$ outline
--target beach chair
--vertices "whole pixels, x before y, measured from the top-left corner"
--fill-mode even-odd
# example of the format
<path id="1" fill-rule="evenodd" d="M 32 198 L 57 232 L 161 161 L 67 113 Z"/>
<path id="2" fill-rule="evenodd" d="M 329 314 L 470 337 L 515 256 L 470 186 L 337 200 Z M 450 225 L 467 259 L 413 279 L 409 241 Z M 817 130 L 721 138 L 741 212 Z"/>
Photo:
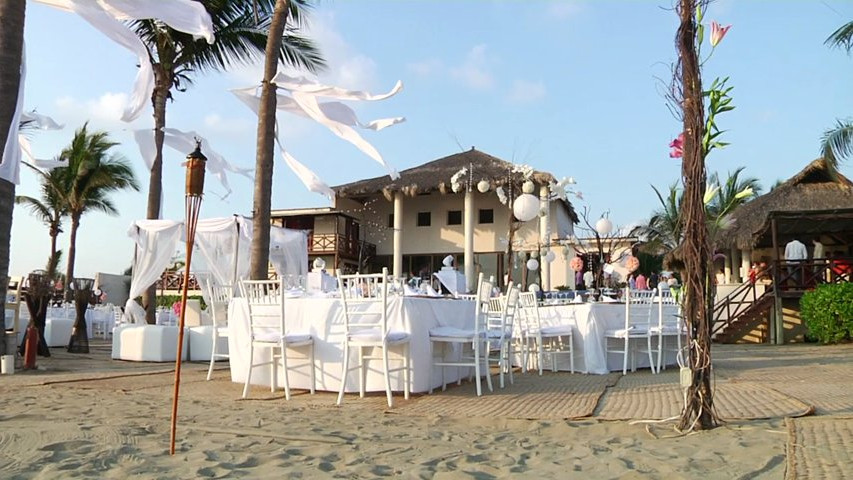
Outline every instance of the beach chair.
<path id="1" fill-rule="evenodd" d="M 472 328 L 464 329 L 448 326 L 439 326 L 429 330 L 432 360 L 430 374 L 430 389 L 428 393 L 432 393 L 432 368 L 437 367 L 441 368 L 442 390 L 446 390 L 445 367 L 468 367 L 474 369 L 477 396 L 482 396 L 481 377 L 485 373 L 488 389 L 492 391 L 491 377 L 488 370 L 487 355 L 488 341 L 485 335 L 486 327 L 486 319 L 489 309 L 489 301 L 494 283 L 484 280 L 484 276 L 480 272 L 478 279 L 477 295 L 475 309 L 475 316 Z M 460 345 L 462 352 L 458 359 L 448 358 L 448 350 L 452 353 L 454 345 Z M 466 353 L 466 347 L 470 348 L 470 354 Z"/>
<path id="2" fill-rule="evenodd" d="M 634 353 L 648 353 L 650 368 L 655 373 L 655 364 L 651 342 L 652 335 L 650 331 L 653 305 L 645 301 L 647 297 L 644 295 L 638 299 L 632 297 L 632 291 L 626 288 L 624 297 L 625 303 L 625 321 L 622 329 L 609 330 L 605 331 L 605 356 L 612 354 L 623 355 L 623 376 L 627 373 L 629 356 L 631 361 L 631 370 L 635 372 Z M 647 344 L 644 349 L 641 344 L 632 351 L 631 344 L 636 344 L 643 341 Z M 611 347 L 611 340 L 616 340 L 619 348 Z"/>
<path id="3" fill-rule="evenodd" d="M 229 355 L 227 351 L 223 352 L 218 351 L 219 339 L 228 337 L 228 324 L 227 317 L 229 304 L 233 297 L 233 285 L 215 285 L 210 278 L 204 278 L 204 294 L 206 303 L 210 312 L 212 327 L 212 342 L 209 369 L 206 379 L 211 380 L 216 359 L 229 359 Z"/>
<path id="4" fill-rule="evenodd" d="M 391 372 L 402 371 L 404 378 L 404 398 L 408 399 L 410 395 L 411 364 L 410 353 L 410 335 L 406 332 L 388 330 L 388 275 L 387 268 L 383 268 L 382 273 L 376 274 L 338 275 L 339 289 L 343 306 L 345 334 L 343 345 L 343 357 L 340 387 L 336 403 L 338 406 L 342 403 L 345 391 L 347 378 L 350 371 L 358 370 L 360 398 L 364 398 L 367 368 L 367 360 L 381 360 L 388 406 L 393 408 L 393 402 L 390 378 Z M 389 356 L 392 349 L 399 354 L 402 366 L 391 370 Z M 358 365 L 349 366 L 351 350 L 356 350 L 358 354 Z M 377 349 L 381 351 L 381 355 L 376 354 Z"/>
<path id="5" fill-rule="evenodd" d="M 242 397 L 247 398 L 253 367 L 271 365 L 271 375 L 270 388 L 273 393 L 277 387 L 277 369 L 280 364 L 283 371 L 285 397 L 288 401 L 291 397 L 288 376 L 288 350 L 303 350 L 303 356 L 298 358 L 308 361 L 292 368 L 308 367 L 310 376 L 310 393 L 314 393 L 315 379 L 314 340 L 310 334 L 289 332 L 285 320 L 285 289 L 280 280 L 242 280 L 240 284 L 241 293 L 248 305 L 250 338 L 248 356 L 248 369 Z M 254 363 L 254 352 L 256 348 L 269 350 L 269 361 Z"/>
<path id="6" fill-rule="evenodd" d="M 489 310 L 486 321 L 486 332 L 488 348 L 486 352 L 486 364 L 490 367 L 493 362 L 498 368 L 500 388 L 505 388 L 504 376 L 508 373 L 510 385 L 514 383 L 512 367 L 513 328 L 516 318 L 519 290 L 511 281 L 507 287 L 507 294 L 489 299 Z M 497 355 L 495 358 L 491 357 L 493 353 Z"/>
<path id="7" fill-rule="evenodd" d="M 522 350 L 523 371 L 528 370 L 528 362 L 530 358 L 535 358 L 540 377 L 543 373 L 544 360 L 546 356 L 550 359 L 551 371 L 557 372 L 557 356 L 569 356 L 570 372 L 574 374 L 573 333 L 573 328 L 571 324 L 556 325 L 541 327 L 538 302 L 535 292 L 522 292 L 519 297 L 521 322 Z"/>
<path id="8" fill-rule="evenodd" d="M 682 337 L 686 343 L 686 331 L 681 313 L 680 307 L 668 289 L 661 289 L 657 297 L 655 317 L 657 322 L 652 321 L 651 334 L 657 337 L 657 342 L 655 352 L 657 356 L 657 372 L 660 372 L 661 368 L 666 368 L 665 361 L 666 352 L 673 352 L 677 353 L 681 351 L 683 343 Z M 667 340 L 676 339 L 674 348 L 671 341 L 669 347 L 667 347 Z"/>

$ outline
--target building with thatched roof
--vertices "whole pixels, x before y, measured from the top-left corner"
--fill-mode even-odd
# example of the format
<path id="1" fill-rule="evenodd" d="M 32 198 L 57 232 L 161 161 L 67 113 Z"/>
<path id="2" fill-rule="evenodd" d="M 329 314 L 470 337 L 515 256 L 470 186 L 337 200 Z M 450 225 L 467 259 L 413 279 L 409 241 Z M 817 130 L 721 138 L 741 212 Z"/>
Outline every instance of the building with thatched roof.
<path id="1" fill-rule="evenodd" d="M 330 232 L 344 244 L 352 244 L 353 231 L 359 245 L 370 246 L 370 259 L 360 254 L 358 263 L 353 263 L 351 255 L 337 255 L 334 268 L 356 269 L 363 268 L 366 259 L 374 270 L 387 265 L 396 277 L 417 276 L 440 270 L 445 256 L 452 255 L 455 265 L 463 266 L 470 288 L 478 271 L 501 278 L 512 271 L 513 280 L 518 281 L 524 274 L 524 257 L 517 254 L 509 264 L 504 253 L 510 240 L 515 252 L 545 254 L 553 249 L 552 262 L 542 261 L 541 280 L 543 287 L 573 285 L 573 276 L 558 240 L 569 237 L 578 218 L 571 204 L 564 198 L 554 199 L 550 188 L 556 180 L 549 172 L 532 171 L 526 178 L 515 170 L 513 164 L 472 148 L 400 172 L 400 177 L 395 180 L 385 175 L 333 187 L 335 194 L 331 210 L 320 212 L 324 217 L 337 216 L 339 221 L 328 221 Z M 538 196 L 538 217 L 526 222 L 517 222 L 512 215 L 512 199 L 521 195 L 524 179 L 534 183 L 534 196 Z M 289 226 L 296 226 L 295 214 L 305 221 L 305 212 L 278 210 L 273 216 Z M 312 233 L 316 236 L 320 233 L 315 226 Z M 535 272 L 537 284 L 541 272 Z"/>

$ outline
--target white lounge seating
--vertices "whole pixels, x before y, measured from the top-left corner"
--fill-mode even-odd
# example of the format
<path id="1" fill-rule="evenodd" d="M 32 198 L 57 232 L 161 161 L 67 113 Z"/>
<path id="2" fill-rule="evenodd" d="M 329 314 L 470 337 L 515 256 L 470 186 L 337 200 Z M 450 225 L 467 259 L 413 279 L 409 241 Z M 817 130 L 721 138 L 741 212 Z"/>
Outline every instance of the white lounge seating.
<path id="1" fill-rule="evenodd" d="M 178 327 L 158 325 L 142 325 L 124 324 L 115 328 L 113 333 L 112 352 L 112 358 L 122 360 L 152 362 L 174 362 L 177 357 L 177 351 Z M 182 359 L 186 360 L 188 356 L 188 335 L 185 334 L 182 350 Z"/>

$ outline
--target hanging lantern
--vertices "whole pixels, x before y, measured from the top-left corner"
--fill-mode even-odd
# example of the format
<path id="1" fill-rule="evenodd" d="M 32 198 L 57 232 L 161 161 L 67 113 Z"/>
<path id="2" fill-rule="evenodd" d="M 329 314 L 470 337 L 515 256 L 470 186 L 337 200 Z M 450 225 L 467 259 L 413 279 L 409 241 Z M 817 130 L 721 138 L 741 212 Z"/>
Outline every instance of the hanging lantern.
<path id="1" fill-rule="evenodd" d="M 554 261 L 556 258 L 556 254 L 552 251 L 548 251 L 544 258 L 545 258 L 546 261 L 550 263 Z"/>
<path id="2" fill-rule="evenodd" d="M 321 257 L 317 257 L 314 261 L 313 264 L 313 268 L 316 270 L 322 270 L 326 267 L 326 263 Z"/>
<path id="3" fill-rule="evenodd" d="M 196 139 L 196 147 L 194 151 L 187 155 L 185 164 L 186 168 L 186 195 L 191 196 L 198 197 L 202 196 L 204 184 L 205 166 L 207 159 L 201 151 L 200 141 Z"/>
<path id="4" fill-rule="evenodd" d="M 539 257 L 539 251 L 531 251 L 530 254 L 530 258 L 534 258 L 534 259 Z"/>
<path id="5" fill-rule="evenodd" d="M 534 271 L 538 270 L 539 266 L 539 262 L 535 259 L 532 258 L 527 261 L 526 265 L 528 270 L 533 271 Z"/>
<path id="6" fill-rule="evenodd" d="M 490 184 L 487 180 L 483 179 L 478 182 L 477 187 L 477 188 L 480 193 L 486 193 L 490 188 Z"/>
<path id="7" fill-rule="evenodd" d="M 522 189 L 523 193 L 527 194 L 531 194 L 534 192 L 535 188 L 535 184 L 530 180 L 526 180 L 522 185 Z"/>
<path id="8" fill-rule="evenodd" d="M 567 246 L 563 246 L 562 249 L 562 256 L 565 258 L 563 259 L 568 258 L 570 251 L 569 247 Z"/>
<path id="9" fill-rule="evenodd" d="M 579 257 L 575 256 L 570 262 L 569 265 L 571 269 L 577 272 L 583 270 L 583 260 Z"/>
<path id="10" fill-rule="evenodd" d="M 629 273 L 636 271 L 639 267 L 640 263 L 637 257 L 630 255 L 627 258 L 626 263 L 626 267 Z"/>
<path id="11" fill-rule="evenodd" d="M 605 236 L 609 235 L 612 231 L 613 226 L 611 221 L 606 217 L 602 217 L 596 222 L 595 227 L 596 232 L 601 236 Z"/>
<path id="12" fill-rule="evenodd" d="M 538 284 L 533 283 L 528 286 L 528 291 L 532 293 L 537 293 L 541 290 Z"/>
<path id="13" fill-rule="evenodd" d="M 539 211 L 539 199 L 529 193 L 525 193 L 516 198 L 513 203 L 513 215 L 520 221 L 525 222 L 531 220 L 537 216 Z"/>

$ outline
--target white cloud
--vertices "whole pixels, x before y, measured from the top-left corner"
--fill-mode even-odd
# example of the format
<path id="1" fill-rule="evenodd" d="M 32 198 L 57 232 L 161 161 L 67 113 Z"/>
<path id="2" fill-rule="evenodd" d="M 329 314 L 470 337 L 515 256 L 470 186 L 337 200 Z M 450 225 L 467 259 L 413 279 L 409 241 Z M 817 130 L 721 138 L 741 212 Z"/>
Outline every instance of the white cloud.
<path id="1" fill-rule="evenodd" d="M 515 80 L 507 96 L 507 100 L 513 103 L 523 104 L 532 103 L 542 99 L 546 94 L 546 89 L 544 85 L 541 81 L 533 82 L 522 80 Z"/>
<path id="2" fill-rule="evenodd" d="M 486 45 L 481 44 L 472 48 L 468 53 L 464 62 L 460 65 L 450 69 L 451 76 L 471 88 L 483 90 L 492 88 L 494 84 L 494 79 L 490 71 L 490 66 L 494 61 L 486 52 Z"/>
<path id="3" fill-rule="evenodd" d="M 121 116 L 127 104 L 128 95 L 124 93 L 117 93 L 107 92 L 94 99 L 80 99 L 69 96 L 58 97 L 54 102 L 54 110 L 49 114 L 59 122 L 76 129 L 85 122 L 89 122 L 91 129 L 104 130 L 110 132 L 134 129 L 151 122 L 150 109 L 146 110 L 141 116 L 134 121 L 129 123 L 121 121 Z"/>
<path id="4" fill-rule="evenodd" d="M 443 64 L 437 59 L 428 59 L 418 62 L 414 62 L 407 64 L 407 69 L 414 74 L 421 76 L 429 76 L 441 72 L 443 69 Z"/>

